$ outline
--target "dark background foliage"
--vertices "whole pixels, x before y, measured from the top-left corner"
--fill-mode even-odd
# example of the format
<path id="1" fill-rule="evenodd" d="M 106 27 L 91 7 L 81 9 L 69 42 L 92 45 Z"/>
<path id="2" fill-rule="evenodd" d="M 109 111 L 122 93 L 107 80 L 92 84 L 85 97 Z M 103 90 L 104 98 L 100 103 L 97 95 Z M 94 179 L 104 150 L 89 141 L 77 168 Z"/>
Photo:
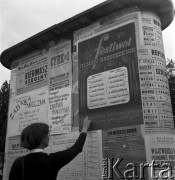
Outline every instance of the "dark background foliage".
<path id="1" fill-rule="evenodd" d="M 9 96 L 9 84 L 6 80 L 2 85 L 0 91 L 0 171 L 3 168 L 4 160 L 5 145 L 6 133 L 7 122 L 8 112 Z"/>
<path id="2" fill-rule="evenodd" d="M 175 124 L 175 62 L 171 59 L 167 59 L 167 72 L 169 80 L 169 83 L 170 93 L 172 106 L 173 114 L 174 126 Z"/>

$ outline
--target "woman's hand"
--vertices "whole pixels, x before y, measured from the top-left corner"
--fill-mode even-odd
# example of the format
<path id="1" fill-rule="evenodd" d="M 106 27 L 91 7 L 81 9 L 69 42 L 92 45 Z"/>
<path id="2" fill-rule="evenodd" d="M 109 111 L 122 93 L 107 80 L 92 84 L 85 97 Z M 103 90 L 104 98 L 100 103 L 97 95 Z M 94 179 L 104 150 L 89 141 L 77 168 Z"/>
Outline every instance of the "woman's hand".
<path id="1" fill-rule="evenodd" d="M 86 133 L 91 123 L 91 121 L 87 115 L 84 119 L 82 132 L 85 132 Z"/>

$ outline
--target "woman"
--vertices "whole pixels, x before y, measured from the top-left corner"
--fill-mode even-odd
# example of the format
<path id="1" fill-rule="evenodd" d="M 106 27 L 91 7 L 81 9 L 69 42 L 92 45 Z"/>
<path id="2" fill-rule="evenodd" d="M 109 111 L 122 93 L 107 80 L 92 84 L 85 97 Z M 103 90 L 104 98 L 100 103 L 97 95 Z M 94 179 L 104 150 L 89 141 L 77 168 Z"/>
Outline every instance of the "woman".
<path id="1" fill-rule="evenodd" d="M 47 124 L 41 123 L 35 123 L 30 125 L 24 129 L 21 135 L 21 146 L 25 148 L 30 150 L 30 153 L 22 157 L 17 158 L 14 162 L 11 169 L 9 177 L 9 180 L 56 180 L 57 174 L 60 169 L 67 164 L 72 160 L 81 152 L 85 142 L 86 137 L 86 133 L 89 127 L 91 122 L 88 118 L 89 117 L 85 117 L 83 125 L 83 129 L 78 138 L 73 146 L 66 150 L 54 153 L 49 154 L 43 153 L 43 149 L 47 147 L 48 146 L 49 138 L 49 128 Z"/>

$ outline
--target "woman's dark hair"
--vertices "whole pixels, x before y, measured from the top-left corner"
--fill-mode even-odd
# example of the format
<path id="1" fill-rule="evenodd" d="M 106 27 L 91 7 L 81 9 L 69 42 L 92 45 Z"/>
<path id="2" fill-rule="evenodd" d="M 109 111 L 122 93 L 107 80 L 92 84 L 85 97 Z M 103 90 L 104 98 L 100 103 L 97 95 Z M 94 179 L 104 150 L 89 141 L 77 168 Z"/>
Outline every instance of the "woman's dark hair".
<path id="1" fill-rule="evenodd" d="M 47 124 L 43 123 L 34 123 L 30 125 L 23 129 L 21 136 L 21 147 L 31 150 L 37 148 L 47 136 L 49 132 L 49 126 Z"/>

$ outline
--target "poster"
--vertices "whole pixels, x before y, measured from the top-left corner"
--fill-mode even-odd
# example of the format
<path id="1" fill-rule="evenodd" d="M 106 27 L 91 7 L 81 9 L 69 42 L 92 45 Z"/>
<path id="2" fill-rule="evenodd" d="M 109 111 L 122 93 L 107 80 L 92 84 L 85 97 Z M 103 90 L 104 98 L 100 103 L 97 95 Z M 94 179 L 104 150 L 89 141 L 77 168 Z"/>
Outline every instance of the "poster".
<path id="1" fill-rule="evenodd" d="M 129 102 L 130 98 L 129 89 L 127 68 L 125 67 L 122 67 L 118 68 L 107 71 L 97 74 L 88 77 L 87 82 L 87 103 L 88 109 L 92 109 L 114 105 L 121 104 Z"/>
<path id="2" fill-rule="evenodd" d="M 96 32 L 100 27 L 100 25 L 101 27 L 100 22 L 95 22 L 97 23 L 94 23 L 88 26 L 78 30 L 74 32 L 73 37 L 74 35 L 74 45 L 76 45 L 80 42 L 86 39 L 88 39 L 93 36 L 94 36 Z"/>
<path id="3" fill-rule="evenodd" d="M 71 51 L 71 41 L 64 41 L 66 42 L 61 42 L 57 45 L 49 49 L 49 59 L 48 61 L 49 65 L 49 89 L 50 91 L 62 88 L 67 87 L 72 85 L 72 70 Z"/>
<path id="4" fill-rule="evenodd" d="M 16 93 L 16 75 L 17 69 L 15 68 L 11 70 L 10 83 L 10 98 L 14 97 Z"/>
<path id="5" fill-rule="evenodd" d="M 143 123 L 141 104 L 140 88 L 138 76 L 138 66 L 136 42 L 136 37 L 135 24 L 132 20 L 122 25 L 118 25 L 114 27 L 106 29 L 85 40 L 78 43 L 79 83 L 79 104 L 80 126 L 81 130 L 83 117 L 87 115 L 92 119 L 92 123 L 91 130 L 102 129 L 109 129 L 118 126 L 134 125 Z"/>
<path id="6" fill-rule="evenodd" d="M 10 84 L 10 91 L 9 95 L 10 93 L 10 98 L 14 97 L 16 94 L 16 80 L 17 72 L 17 68 L 19 64 L 19 61 L 14 61 L 11 65 L 11 69 Z"/>
<path id="7" fill-rule="evenodd" d="M 87 133 L 87 136 L 84 147 L 83 146 L 83 151 L 68 164 L 61 169 L 58 174 L 57 180 L 77 180 L 75 179 L 82 180 L 101 180 L 102 174 L 101 161 L 102 163 L 102 131 L 93 131 Z M 72 133 L 53 136 L 52 143 L 52 152 L 62 151 L 63 150 L 67 149 L 73 145 L 77 139 L 79 135 L 79 131 L 78 133 L 77 131 Z"/>
<path id="8" fill-rule="evenodd" d="M 139 74 L 142 100 L 143 117 L 146 130 L 146 133 L 159 132 L 173 132 L 174 130 L 171 102 L 170 95 L 169 87 L 166 69 L 166 62 L 164 53 L 162 35 L 160 19 L 153 14 L 149 13 L 142 13 L 141 18 L 141 23 L 142 30 L 141 32 L 143 40 L 143 45 L 140 45 L 138 51 Z"/>
<path id="9" fill-rule="evenodd" d="M 29 153 L 29 151 L 27 149 L 21 148 L 20 143 L 20 136 L 13 136 L 15 137 L 11 137 L 7 139 L 7 142 L 6 147 L 7 147 L 6 151 L 5 160 L 3 176 L 3 180 L 8 180 L 9 175 L 11 167 L 12 167 L 12 165 L 16 158 L 23 156 Z"/>
<path id="10" fill-rule="evenodd" d="M 78 88 L 79 90 L 78 79 L 78 55 L 77 53 L 73 53 L 73 59 L 72 57 L 73 63 L 73 74 L 72 78 L 73 82 L 72 87 L 72 109 L 73 121 L 72 125 L 73 127 L 73 131 L 76 128 L 78 131 L 79 123 L 79 92 Z"/>
<path id="11" fill-rule="evenodd" d="M 127 127 L 114 128 L 106 132 L 106 136 L 103 140 L 103 155 L 104 153 L 103 160 L 103 175 L 104 179 L 148 179 L 148 172 L 145 167 L 145 172 L 143 169 L 142 164 L 146 164 L 146 159 L 145 146 L 144 142 L 143 133 L 144 131 L 143 126 L 125 126 Z M 112 168 L 116 165 L 114 164 L 117 163 L 117 167 L 116 171 Z"/>
<path id="12" fill-rule="evenodd" d="M 51 126 L 50 133 L 53 134 L 58 134 L 67 133 L 71 132 L 71 128 L 72 124 L 71 117 L 72 108 L 71 103 L 72 98 L 71 95 L 71 89 L 70 87 L 66 87 L 61 89 L 60 89 L 49 92 L 49 108 L 48 117 L 49 125 Z"/>
<path id="13" fill-rule="evenodd" d="M 20 61 L 19 65 L 17 69 L 16 86 L 16 95 L 18 95 L 32 90 L 40 88 L 47 85 L 48 72 L 47 63 L 47 53 L 43 53 L 45 54 L 34 55 L 36 56 L 30 56 L 20 60 Z"/>
<path id="14" fill-rule="evenodd" d="M 172 179 L 172 177 L 175 177 L 175 138 L 174 134 L 168 134 L 160 133 L 162 134 L 146 135 L 145 138 L 145 144 L 146 150 L 147 162 L 153 165 L 149 169 L 150 180 L 154 178 L 155 179 Z M 164 173 L 161 172 L 165 171 L 164 172 Z"/>
<path id="15" fill-rule="evenodd" d="M 143 40 L 145 46 L 148 46 L 157 47 L 163 50 L 163 41 L 162 36 L 161 23 L 158 17 L 157 18 L 154 14 L 148 13 L 149 14 L 143 13 L 142 14 L 142 26 L 143 38 L 144 42 Z"/>
<path id="16" fill-rule="evenodd" d="M 78 87 L 79 89 L 78 80 L 78 44 L 79 42 L 89 38 L 95 35 L 96 30 L 100 27 L 100 23 L 98 22 L 97 22 L 93 24 L 88 26 L 88 27 L 83 28 L 78 30 L 73 33 L 73 46 L 72 63 L 73 68 L 72 83 L 72 94 L 73 102 L 72 100 L 73 125 L 73 132 L 74 130 L 78 130 L 79 124 L 79 94 Z"/>
<path id="17" fill-rule="evenodd" d="M 34 91 L 29 92 L 31 93 L 26 93 L 22 95 L 17 96 L 11 99 L 10 102 L 8 118 L 8 126 L 7 135 L 10 136 L 19 135 L 24 128 L 32 123 L 36 122 L 40 122 L 47 123 L 47 110 L 48 112 L 47 107 L 48 94 L 47 89 L 42 88 Z"/>

